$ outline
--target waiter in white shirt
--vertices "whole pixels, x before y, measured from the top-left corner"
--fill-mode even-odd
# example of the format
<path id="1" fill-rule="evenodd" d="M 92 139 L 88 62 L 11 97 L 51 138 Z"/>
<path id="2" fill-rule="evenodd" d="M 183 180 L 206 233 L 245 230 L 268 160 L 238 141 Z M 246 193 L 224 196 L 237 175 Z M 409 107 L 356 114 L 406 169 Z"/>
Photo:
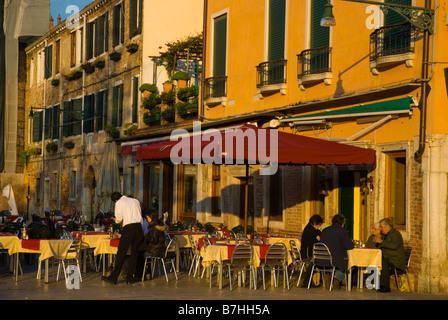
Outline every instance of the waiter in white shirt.
<path id="1" fill-rule="evenodd" d="M 141 209 L 140 202 L 136 199 L 127 197 L 118 192 L 113 192 L 111 198 L 115 203 L 115 218 L 113 218 L 116 223 L 122 223 L 123 227 L 116 258 L 115 267 L 109 277 L 103 277 L 103 280 L 116 284 L 128 250 L 131 246 L 131 255 L 129 261 L 126 283 L 132 283 L 136 282 L 134 275 L 136 268 L 139 246 L 143 238 Z"/>

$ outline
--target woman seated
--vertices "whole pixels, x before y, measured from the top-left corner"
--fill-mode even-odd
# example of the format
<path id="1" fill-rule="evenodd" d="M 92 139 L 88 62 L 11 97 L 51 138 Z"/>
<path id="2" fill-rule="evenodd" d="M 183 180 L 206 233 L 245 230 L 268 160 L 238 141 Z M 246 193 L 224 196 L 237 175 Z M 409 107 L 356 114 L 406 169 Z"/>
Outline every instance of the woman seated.
<path id="1" fill-rule="evenodd" d="M 159 219 L 158 214 L 154 209 L 149 209 L 145 215 L 146 219 L 148 223 L 148 231 L 145 235 L 145 248 L 148 255 L 159 257 L 163 257 L 165 253 L 166 248 L 165 237 L 165 227 L 162 221 Z"/>

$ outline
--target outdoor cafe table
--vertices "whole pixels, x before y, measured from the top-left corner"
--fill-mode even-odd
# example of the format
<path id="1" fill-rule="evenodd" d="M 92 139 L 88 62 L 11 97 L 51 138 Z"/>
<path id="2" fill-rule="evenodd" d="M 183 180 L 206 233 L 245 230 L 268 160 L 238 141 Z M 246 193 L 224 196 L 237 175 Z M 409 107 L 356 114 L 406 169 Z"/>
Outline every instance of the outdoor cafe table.
<path id="1" fill-rule="evenodd" d="M 167 233 L 171 239 L 175 237 L 177 242 L 176 251 L 176 271 L 179 272 L 180 254 L 180 248 L 191 248 L 191 244 L 189 240 L 189 235 L 191 235 L 198 244 L 201 238 L 207 235 L 206 234 L 205 232 L 183 231 L 167 231 Z"/>
<path id="2" fill-rule="evenodd" d="M 4 250 L 8 250 L 17 242 L 21 240 L 15 235 L 11 233 L 4 232 L 0 232 L 0 249 Z M 15 270 L 13 266 L 12 260 L 11 259 L 10 270 L 15 272 Z"/>
<path id="3" fill-rule="evenodd" d="M 201 248 L 202 264 L 205 267 L 210 268 L 213 262 L 218 262 L 218 283 L 219 289 L 222 289 L 222 265 L 225 260 L 230 260 L 236 245 L 218 244 L 214 245 L 211 245 Z M 264 260 L 268 249 L 269 249 L 270 245 L 260 244 L 252 244 L 254 256 L 253 257 L 253 264 L 256 269 L 260 266 L 262 260 Z M 289 248 L 287 245 L 287 263 L 288 265 L 292 263 L 292 258 L 289 252 Z M 211 284 L 211 276 L 210 278 L 210 286 Z"/>
<path id="4" fill-rule="evenodd" d="M 348 268 L 349 272 L 348 283 L 350 284 L 351 282 L 352 271 L 352 267 L 359 267 L 358 274 L 358 288 L 362 288 L 363 283 L 362 282 L 362 268 L 365 268 L 369 266 L 377 266 L 380 270 L 382 266 L 382 257 L 380 249 L 366 248 L 356 248 L 347 251 L 348 255 Z M 348 287 L 349 292 L 351 289 L 351 284 Z"/>
<path id="5" fill-rule="evenodd" d="M 73 231 L 72 234 L 73 238 L 77 238 L 82 241 L 81 242 L 81 249 L 93 249 L 98 247 L 103 239 L 109 239 L 110 237 L 109 233 L 107 232 L 84 231 Z M 84 254 L 83 261 L 83 272 L 86 272 L 86 262 L 87 256 L 88 255 Z"/>
<path id="6" fill-rule="evenodd" d="M 17 257 L 15 263 L 15 268 L 16 280 L 17 282 L 18 271 L 18 253 L 35 253 L 40 254 L 39 259 L 39 264 L 43 261 L 45 261 L 45 271 L 44 282 L 48 284 L 48 280 L 49 258 L 56 256 L 61 256 L 66 254 L 73 240 L 51 239 L 33 239 L 23 240 L 24 239 L 14 242 L 8 251 L 9 255 L 17 254 Z M 38 273 L 37 277 L 40 278 L 40 273 Z"/>
<path id="7" fill-rule="evenodd" d="M 105 275 L 106 269 L 106 262 L 105 255 L 107 254 L 112 255 L 116 255 L 118 250 L 119 240 L 120 239 L 112 239 L 108 238 L 110 239 L 101 239 L 101 240 L 96 248 L 95 247 L 94 254 L 95 256 L 100 255 L 102 256 L 103 264 L 103 275 Z"/>

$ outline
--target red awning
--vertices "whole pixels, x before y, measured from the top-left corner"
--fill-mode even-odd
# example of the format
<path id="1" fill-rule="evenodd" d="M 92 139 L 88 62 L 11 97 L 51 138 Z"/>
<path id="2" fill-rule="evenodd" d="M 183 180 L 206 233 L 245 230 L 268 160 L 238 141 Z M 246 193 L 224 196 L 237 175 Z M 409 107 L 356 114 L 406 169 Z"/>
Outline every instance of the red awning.
<path id="1" fill-rule="evenodd" d="M 222 158 L 222 164 L 267 163 L 277 159 L 277 164 L 326 165 L 350 165 L 375 164 L 376 158 L 374 150 L 356 147 L 339 143 L 287 133 L 273 129 L 264 129 L 246 124 L 238 128 L 223 130 L 206 131 L 181 138 L 175 141 L 166 141 L 139 147 L 137 151 L 137 160 L 149 159 L 158 160 L 170 160 L 175 163 L 174 158 L 178 157 L 192 163 L 216 163 L 217 159 Z"/>

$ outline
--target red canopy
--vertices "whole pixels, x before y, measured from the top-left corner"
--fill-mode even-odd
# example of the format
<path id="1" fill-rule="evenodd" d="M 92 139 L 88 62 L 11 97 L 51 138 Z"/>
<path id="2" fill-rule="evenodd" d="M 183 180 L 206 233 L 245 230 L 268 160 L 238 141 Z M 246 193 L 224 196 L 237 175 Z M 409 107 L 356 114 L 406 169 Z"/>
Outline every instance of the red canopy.
<path id="1" fill-rule="evenodd" d="M 245 162 L 266 164 L 275 161 L 280 164 L 301 164 L 306 165 L 331 164 L 342 165 L 375 164 L 375 151 L 334 142 L 292 134 L 272 129 L 263 129 L 249 124 L 245 124 L 237 128 L 221 130 L 208 130 L 196 134 L 180 137 L 175 141 L 165 141 L 140 147 L 137 151 L 137 160 L 149 159 L 158 160 L 170 160 L 175 163 L 181 160 L 188 163 L 244 164 Z M 217 162 L 221 159 L 221 163 Z"/>
<path id="2" fill-rule="evenodd" d="M 210 130 L 182 137 L 175 141 L 164 141 L 137 148 L 137 160 L 149 159 L 158 160 L 170 160 L 175 163 L 179 163 L 182 158 L 185 163 L 243 164 L 248 162 L 265 164 L 275 161 L 279 164 L 323 165 L 327 164 L 346 165 L 374 164 L 376 159 L 374 150 L 356 147 L 334 142 L 287 133 L 273 129 L 264 129 L 248 124 L 235 128 L 222 130 Z M 178 157 L 176 162 L 174 157 Z"/>

